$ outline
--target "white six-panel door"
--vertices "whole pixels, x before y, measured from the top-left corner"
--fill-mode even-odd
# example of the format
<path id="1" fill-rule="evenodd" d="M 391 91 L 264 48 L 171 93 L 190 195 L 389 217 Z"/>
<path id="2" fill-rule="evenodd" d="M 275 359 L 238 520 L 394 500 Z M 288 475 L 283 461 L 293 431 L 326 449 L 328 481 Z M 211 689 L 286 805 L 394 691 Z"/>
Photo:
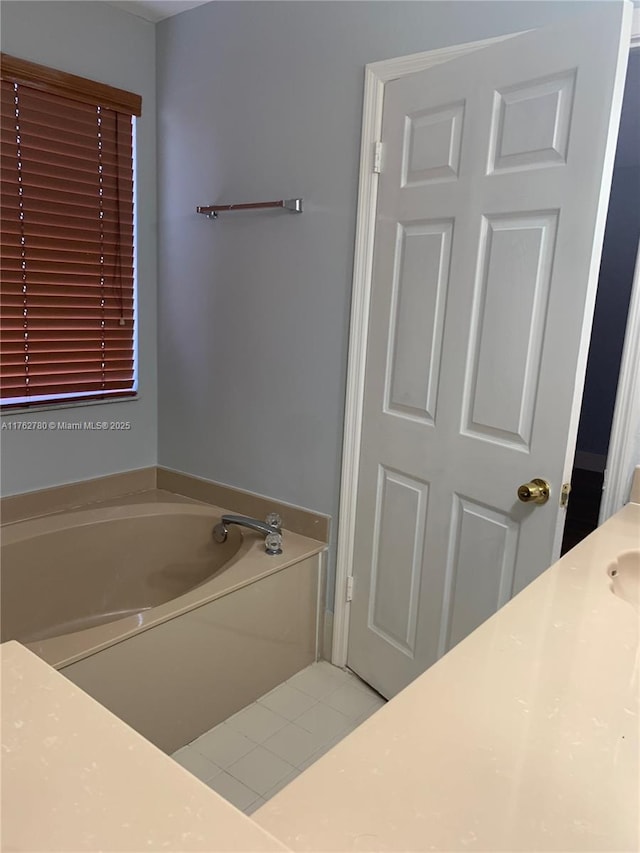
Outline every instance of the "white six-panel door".
<path id="1" fill-rule="evenodd" d="M 616 3 L 569 24 L 523 34 L 422 72 L 386 83 L 382 121 L 383 167 L 379 180 L 353 559 L 353 584 L 347 664 L 384 694 L 393 695 L 510 599 L 553 561 L 559 521 L 559 500 L 565 463 L 572 450 L 594 298 L 625 66 L 620 40 L 626 10 Z M 517 499 L 517 487 L 537 476 L 551 482 L 551 498 L 544 506 L 525 504 Z"/>

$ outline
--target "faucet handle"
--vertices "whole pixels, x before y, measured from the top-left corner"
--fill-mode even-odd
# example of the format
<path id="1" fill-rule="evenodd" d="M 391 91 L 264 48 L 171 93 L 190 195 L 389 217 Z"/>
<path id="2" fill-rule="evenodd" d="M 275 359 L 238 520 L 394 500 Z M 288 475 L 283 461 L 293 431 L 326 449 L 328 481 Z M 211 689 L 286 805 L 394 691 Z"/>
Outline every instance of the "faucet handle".
<path id="1" fill-rule="evenodd" d="M 267 524 L 277 530 L 279 530 L 282 526 L 282 520 L 280 515 L 276 512 L 271 512 L 267 514 L 266 519 Z"/>
<path id="2" fill-rule="evenodd" d="M 274 528 L 273 532 L 268 533 L 265 538 L 265 550 L 267 554 L 274 555 L 278 555 L 282 553 L 282 534 Z"/>

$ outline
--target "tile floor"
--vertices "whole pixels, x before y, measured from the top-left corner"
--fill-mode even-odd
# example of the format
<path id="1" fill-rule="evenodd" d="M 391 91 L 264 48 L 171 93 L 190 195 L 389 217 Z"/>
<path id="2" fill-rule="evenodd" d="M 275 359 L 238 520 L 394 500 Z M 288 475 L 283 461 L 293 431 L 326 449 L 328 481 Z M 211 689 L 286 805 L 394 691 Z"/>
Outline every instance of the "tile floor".
<path id="1" fill-rule="evenodd" d="M 173 754 L 175 760 L 240 809 L 249 815 L 385 703 L 384 699 L 353 674 L 321 661 L 306 668 L 252 704 Z"/>

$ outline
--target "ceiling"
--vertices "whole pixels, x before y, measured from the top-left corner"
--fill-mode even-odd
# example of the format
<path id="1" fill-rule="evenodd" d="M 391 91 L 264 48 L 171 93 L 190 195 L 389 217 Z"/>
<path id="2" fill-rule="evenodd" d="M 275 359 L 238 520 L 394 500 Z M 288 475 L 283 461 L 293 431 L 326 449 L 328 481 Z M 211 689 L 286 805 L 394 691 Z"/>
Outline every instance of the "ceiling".
<path id="1" fill-rule="evenodd" d="M 120 8 L 137 16 L 152 22 L 157 22 L 164 19 L 212 1 L 210 0 L 111 0 L 110 5 Z"/>
<path id="2" fill-rule="evenodd" d="M 212 1 L 213 0 L 107 0 L 110 5 L 121 8 L 137 16 L 152 22 L 156 22 Z M 640 0 L 633 0 L 634 12 L 634 17 L 640 14 Z"/>

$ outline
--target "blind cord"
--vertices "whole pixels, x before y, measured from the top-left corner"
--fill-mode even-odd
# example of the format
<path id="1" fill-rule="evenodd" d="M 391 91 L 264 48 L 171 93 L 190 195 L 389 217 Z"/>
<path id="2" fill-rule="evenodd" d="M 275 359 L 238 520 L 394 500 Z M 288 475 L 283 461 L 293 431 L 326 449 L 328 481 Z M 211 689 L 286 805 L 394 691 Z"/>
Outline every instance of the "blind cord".
<path id="1" fill-rule="evenodd" d="M 115 140 L 116 150 L 115 154 L 116 164 L 116 224 L 118 237 L 114 262 L 114 288 L 120 311 L 119 326 L 125 326 L 122 278 L 121 243 L 121 225 L 120 172 L 120 152 L 119 148 L 120 140 L 119 135 L 121 115 L 116 112 L 115 117 Z"/>
<path id="2" fill-rule="evenodd" d="M 102 134 L 102 118 L 101 107 L 97 105 L 97 142 L 98 164 L 98 214 L 100 234 L 99 275 L 101 316 L 100 320 L 101 338 L 100 342 L 101 356 L 101 379 L 102 389 L 106 388 L 106 362 L 105 315 L 105 281 L 104 258 L 104 183 L 102 155 L 103 151 Z"/>

